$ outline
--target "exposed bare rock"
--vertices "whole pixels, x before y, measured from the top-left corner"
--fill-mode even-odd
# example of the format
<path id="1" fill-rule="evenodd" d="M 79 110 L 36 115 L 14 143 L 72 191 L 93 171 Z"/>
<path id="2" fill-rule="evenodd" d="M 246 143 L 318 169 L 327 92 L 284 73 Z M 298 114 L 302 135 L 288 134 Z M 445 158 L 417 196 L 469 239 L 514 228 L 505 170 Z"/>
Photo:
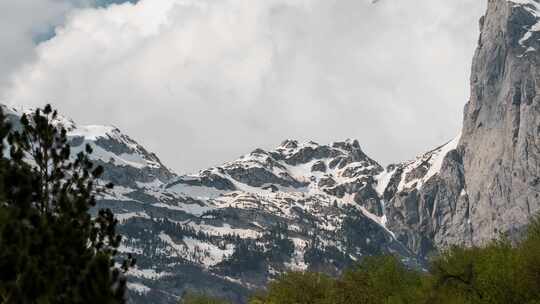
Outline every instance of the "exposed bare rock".
<path id="1" fill-rule="evenodd" d="M 512 233 L 527 223 L 530 216 L 540 210 L 540 185 L 537 180 L 540 174 L 540 98 L 536 93 L 540 88 L 539 44 L 540 34 L 540 3 L 536 0 L 523 1 L 489 0 L 488 10 L 481 23 L 482 30 L 473 63 L 471 79 L 471 97 L 465 108 L 463 134 L 460 144 L 462 150 L 466 189 L 470 203 L 470 218 L 473 243 L 480 243 L 491 239 L 501 233 Z"/>

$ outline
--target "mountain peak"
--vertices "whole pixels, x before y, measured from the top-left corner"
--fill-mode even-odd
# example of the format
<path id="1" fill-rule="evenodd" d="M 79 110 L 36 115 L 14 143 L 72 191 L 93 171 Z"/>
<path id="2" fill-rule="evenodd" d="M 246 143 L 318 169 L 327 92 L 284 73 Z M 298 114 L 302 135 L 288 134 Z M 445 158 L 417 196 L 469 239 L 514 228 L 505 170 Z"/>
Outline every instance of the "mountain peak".
<path id="1" fill-rule="evenodd" d="M 335 148 L 339 148 L 347 151 L 360 150 L 361 150 L 360 145 L 358 140 L 354 139 L 347 139 L 343 141 L 341 141 L 333 142 L 331 146 Z"/>
<path id="2" fill-rule="evenodd" d="M 290 139 L 286 139 L 281 143 L 279 147 L 282 148 L 289 149 L 293 149 L 297 148 L 299 143 L 298 140 Z"/>

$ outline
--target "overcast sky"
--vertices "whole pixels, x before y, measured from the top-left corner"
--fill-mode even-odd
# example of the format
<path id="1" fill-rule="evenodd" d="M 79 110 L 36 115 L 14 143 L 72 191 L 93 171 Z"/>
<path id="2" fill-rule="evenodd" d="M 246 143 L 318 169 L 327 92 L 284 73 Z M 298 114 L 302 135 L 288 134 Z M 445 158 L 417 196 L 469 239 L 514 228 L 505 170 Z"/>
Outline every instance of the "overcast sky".
<path id="1" fill-rule="evenodd" d="M 51 103 L 63 113 L 84 124 L 113 124 L 156 153 L 168 165 L 180 173 L 189 172 L 233 159 L 258 147 L 272 148 L 288 137 L 327 143 L 348 138 L 357 138 L 366 152 L 382 164 L 409 159 L 452 138 L 459 132 L 463 107 L 469 96 L 469 70 L 478 35 L 478 20 L 485 8 L 486 0 L 381 0 L 374 4 L 369 0 L 141 0 L 135 4 L 106 5 L 96 8 L 94 0 L 19 0 L 0 2 L 0 100 L 15 106 L 32 106 Z M 122 1 L 99 0 L 100 4 Z"/>

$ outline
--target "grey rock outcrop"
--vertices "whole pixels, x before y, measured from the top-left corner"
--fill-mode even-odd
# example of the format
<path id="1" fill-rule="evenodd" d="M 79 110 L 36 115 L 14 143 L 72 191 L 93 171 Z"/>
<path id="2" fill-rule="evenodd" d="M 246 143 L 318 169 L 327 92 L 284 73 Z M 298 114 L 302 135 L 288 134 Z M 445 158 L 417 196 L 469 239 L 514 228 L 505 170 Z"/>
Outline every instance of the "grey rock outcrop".
<path id="1" fill-rule="evenodd" d="M 464 110 L 464 119 L 461 138 L 443 156 L 439 172 L 431 176 L 428 171 L 432 165 L 430 151 L 413 164 L 400 164 L 391 169 L 394 173 L 382 195 L 385 201 L 390 229 L 412 250 L 422 256 L 454 244 L 467 245 L 480 245 L 505 233 L 512 237 L 523 229 L 532 215 L 540 210 L 540 98 L 537 94 L 540 83 L 539 51 L 540 31 L 540 3 L 536 0 L 523 1 L 489 0 L 487 12 L 480 20 L 481 33 L 473 60 L 471 79 L 471 97 Z"/>
<path id="2" fill-rule="evenodd" d="M 460 144 L 462 150 L 465 175 L 465 185 L 470 201 L 470 215 L 472 242 L 481 243 L 494 237 L 499 233 L 511 233 L 518 230 L 528 222 L 530 216 L 540 210 L 540 96 L 536 95 L 540 88 L 540 44 L 540 33 L 536 27 L 540 20 L 540 3 L 533 0 L 519 4 L 509 0 L 489 1 L 487 14 L 481 19 L 481 33 L 473 64 L 471 79 L 471 97 L 465 108 L 464 115 L 463 135 Z"/>
<path id="3" fill-rule="evenodd" d="M 454 244 L 470 245 L 470 226 L 468 220 L 468 197 L 464 191 L 464 173 L 461 155 L 457 149 L 458 137 L 445 145 L 418 157 L 416 161 L 395 165 L 387 169 L 390 175 L 387 185 L 381 193 L 385 206 L 389 229 L 395 233 L 397 238 L 420 257 L 424 259 L 441 248 Z"/>

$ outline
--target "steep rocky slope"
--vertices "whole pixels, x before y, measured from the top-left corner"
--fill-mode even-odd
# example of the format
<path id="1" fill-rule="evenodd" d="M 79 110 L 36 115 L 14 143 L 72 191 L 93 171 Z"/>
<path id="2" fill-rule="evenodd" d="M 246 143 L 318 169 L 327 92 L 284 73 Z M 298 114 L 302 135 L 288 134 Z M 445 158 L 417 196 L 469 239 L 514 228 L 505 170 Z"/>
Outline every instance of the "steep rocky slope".
<path id="1" fill-rule="evenodd" d="M 471 97 L 465 107 L 462 135 L 452 143 L 453 147 L 442 161 L 440 173 L 418 187 L 406 187 L 400 180 L 407 180 L 406 171 L 411 176 L 428 171 L 422 165 L 412 170 L 399 168 L 395 171 L 402 176 L 387 187 L 383 197 L 387 202 L 388 226 L 402 242 L 415 252 L 424 255 L 436 248 L 443 248 L 452 244 L 478 245 L 504 234 L 517 237 L 532 215 L 540 210 L 540 166 L 540 99 L 537 94 L 539 83 L 540 3 L 536 0 L 489 0 L 486 14 L 480 20 L 481 32 L 472 65 L 471 84 Z"/>
<path id="2" fill-rule="evenodd" d="M 540 210 L 540 166 L 540 99 L 537 94 L 540 83 L 540 31 L 540 1 L 490 1 L 487 14 L 481 21 L 482 32 L 474 59 L 471 78 L 471 97 L 465 108 L 463 135 L 460 145 L 462 153 L 466 187 L 470 202 L 471 240 L 476 243 L 490 239 L 495 233 L 519 230 L 527 221 L 530 215 Z"/>
<path id="3" fill-rule="evenodd" d="M 138 267 L 130 272 L 130 299 L 136 303 L 173 303 L 188 289 L 195 289 L 241 302 L 250 291 L 262 287 L 270 279 L 287 270 L 313 270 L 335 273 L 371 254 L 394 253 L 412 267 L 423 267 L 429 255 L 452 244 L 478 245 L 503 233 L 518 235 L 532 214 L 540 210 L 540 116 L 538 60 L 540 43 L 540 3 L 536 0 L 489 0 L 487 14 L 480 19 L 481 33 L 472 68 L 470 101 L 466 104 L 462 133 L 454 139 L 409 161 L 383 167 L 363 153 L 357 140 L 348 140 L 325 145 L 287 140 L 273 150 L 258 149 L 233 161 L 189 175 L 177 175 L 163 165 L 158 157 L 115 128 L 100 126 L 79 126 L 67 119 L 57 121 L 68 129 L 73 149 L 81 149 L 87 142 L 95 148 L 94 160 L 106 168 L 105 179 L 116 184 L 115 189 L 100 199 L 99 206 L 113 209 L 120 221 L 119 229 L 126 236 L 120 251 L 133 253 L 138 260 Z M 21 114 L 7 109 L 13 121 Z"/>

